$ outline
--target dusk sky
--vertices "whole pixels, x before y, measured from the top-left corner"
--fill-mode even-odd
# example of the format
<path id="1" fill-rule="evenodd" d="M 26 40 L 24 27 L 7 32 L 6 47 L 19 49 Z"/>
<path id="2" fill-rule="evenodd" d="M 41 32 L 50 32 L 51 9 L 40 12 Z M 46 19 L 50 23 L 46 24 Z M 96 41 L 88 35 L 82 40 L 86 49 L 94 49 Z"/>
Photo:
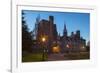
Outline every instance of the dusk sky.
<path id="1" fill-rule="evenodd" d="M 41 11 L 37 11 L 27 10 L 23 10 L 25 14 L 24 16 L 25 18 L 26 23 L 29 29 L 29 31 L 32 31 L 33 30 L 35 25 L 36 19 L 38 16 L 39 14 L 40 16 L 40 20 L 44 19 L 48 20 L 50 15 L 54 16 L 54 23 L 56 24 L 58 33 L 60 33 L 61 36 L 63 34 L 64 24 L 65 22 L 68 34 L 68 37 L 69 35 L 70 37 L 72 30 L 75 34 L 77 30 L 80 30 L 80 33 L 81 37 L 82 37 L 88 41 L 90 40 L 90 14 L 88 13 L 81 13 L 77 12 L 79 13 L 71 12 L 55 12 Z"/>

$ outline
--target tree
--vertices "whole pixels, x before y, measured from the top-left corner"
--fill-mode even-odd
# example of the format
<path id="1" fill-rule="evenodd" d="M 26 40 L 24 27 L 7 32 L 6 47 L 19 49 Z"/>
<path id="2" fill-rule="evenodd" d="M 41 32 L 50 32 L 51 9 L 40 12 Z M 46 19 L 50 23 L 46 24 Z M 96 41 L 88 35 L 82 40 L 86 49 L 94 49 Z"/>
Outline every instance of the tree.
<path id="1" fill-rule="evenodd" d="M 31 34 L 28 29 L 28 25 L 27 27 L 26 22 L 24 19 L 24 14 L 25 14 L 22 10 L 22 51 L 24 51 L 28 52 L 32 51 L 32 38 Z"/>
<path id="2" fill-rule="evenodd" d="M 90 49 L 90 46 L 86 46 L 86 49 L 89 53 Z"/>

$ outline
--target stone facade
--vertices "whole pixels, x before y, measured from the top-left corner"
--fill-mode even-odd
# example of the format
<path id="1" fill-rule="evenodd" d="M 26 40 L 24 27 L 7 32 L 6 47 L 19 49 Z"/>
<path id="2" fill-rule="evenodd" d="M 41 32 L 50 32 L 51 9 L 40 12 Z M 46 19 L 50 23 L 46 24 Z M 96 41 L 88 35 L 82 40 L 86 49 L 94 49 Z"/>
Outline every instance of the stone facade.
<path id="1" fill-rule="evenodd" d="M 81 37 L 80 35 L 80 31 L 78 29 L 75 34 L 73 31 L 69 37 L 67 33 L 68 32 L 66 26 L 65 22 L 64 24 L 64 27 L 63 34 L 61 37 L 60 34 L 58 35 L 56 24 L 54 22 L 54 17 L 53 16 L 49 16 L 49 19 L 47 20 L 43 19 L 37 22 L 38 28 L 37 26 L 37 30 L 36 41 L 37 39 L 38 43 L 42 43 L 41 39 L 43 38 L 41 37 L 45 37 L 46 39 L 45 43 L 44 44 L 46 48 L 47 48 L 49 52 L 52 52 L 54 50 L 52 48 L 56 46 L 59 47 L 59 51 L 57 51 L 61 53 L 66 52 L 74 52 L 85 51 L 86 47 L 86 40 Z M 41 46 L 40 44 L 39 46 Z"/>

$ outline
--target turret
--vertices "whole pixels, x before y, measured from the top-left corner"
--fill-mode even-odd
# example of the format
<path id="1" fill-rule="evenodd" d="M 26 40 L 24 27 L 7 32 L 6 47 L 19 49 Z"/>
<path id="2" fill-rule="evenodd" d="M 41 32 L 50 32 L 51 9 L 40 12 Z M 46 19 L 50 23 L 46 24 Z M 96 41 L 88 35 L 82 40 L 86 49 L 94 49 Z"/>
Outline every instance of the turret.
<path id="1" fill-rule="evenodd" d="M 77 30 L 76 33 L 77 38 L 80 38 L 80 30 Z"/>
<path id="2" fill-rule="evenodd" d="M 49 16 L 49 18 L 50 24 L 54 24 L 54 17 L 53 16 Z"/>

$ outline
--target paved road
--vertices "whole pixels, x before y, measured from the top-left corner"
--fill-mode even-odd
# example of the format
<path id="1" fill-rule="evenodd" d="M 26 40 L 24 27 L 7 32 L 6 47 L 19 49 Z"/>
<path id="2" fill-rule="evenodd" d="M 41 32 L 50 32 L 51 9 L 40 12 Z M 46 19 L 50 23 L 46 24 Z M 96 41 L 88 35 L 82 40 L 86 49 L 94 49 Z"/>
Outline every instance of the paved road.
<path id="1" fill-rule="evenodd" d="M 60 53 L 58 54 L 49 54 L 48 57 L 48 61 L 53 61 L 60 60 L 64 60 L 68 59 L 63 56 L 65 55 Z"/>

